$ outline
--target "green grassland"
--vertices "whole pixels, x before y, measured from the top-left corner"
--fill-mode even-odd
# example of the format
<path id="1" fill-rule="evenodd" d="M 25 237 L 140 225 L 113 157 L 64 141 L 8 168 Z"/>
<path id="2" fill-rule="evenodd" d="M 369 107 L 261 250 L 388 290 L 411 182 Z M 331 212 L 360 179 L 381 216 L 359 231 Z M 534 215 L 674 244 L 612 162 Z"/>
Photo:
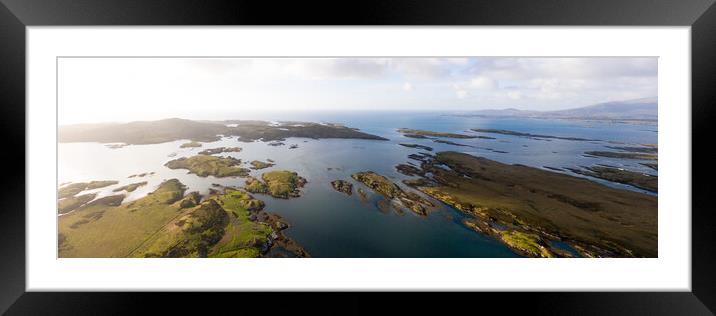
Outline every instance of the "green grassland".
<path id="1" fill-rule="evenodd" d="M 61 199 L 58 202 L 58 213 L 61 214 L 67 213 L 79 207 L 92 200 L 96 197 L 96 194 L 86 194 L 78 196 L 73 196 Z"/>
<path id="2" fill-rule="evenodd" d="M 136 190 L 138 188 L 147 184 L 147 181 L 142 181 L 144 182 L 139 182 L 130 184 L 114 189 L 113 192 L 117 192 L 122 191 L 132 192 Z"/>
<path id="3" fill-rule="evenodd" d="M 184 195 L 185 187 L 175 178 L 162 183 L 157 189 L 146 196 L 132 202 L 121 204 L 122 195 L 105 197 L 81 206 L 75 212 L 59 217 L 59 257 L 258 257 L 272 245 L 271 236 L 275 234 L 271 224 L 257 221 L 255 214 L 263 209 L 265 203 L 238 189 L 226 188 L 223 193 L 209 196 L 203 202 L 197 191 Z"/>
<path id="4" fill-rule="evenodd" d="M 278 170 L 276 171 L 272 171 L 262 174 L 262 178 L 268 188 L 268 192 L 272 197 L 283 198 L 296 197 L 300 196 L 299 189 L 305 185 L 306 181 L 305 179 L 301 177 L 295 172 L 284 170 Z"/>
<path id="5" fill-rule="evenodd" d="M 99 199 L 80 208 L 69 214 L 59 217 L 60 249 L 59 253 L 60 257 L 125 257 L 160 228 L 177 215 L 181 209 L 177 202 L 182 198 L 185 188 L 177 179 L 171 179 L 163 183 L 153 192 L 145 197 L 132 202 L 119 205 L 110 199 Z"/>
<path id="6" fill-rule="evenodd" d="M 59 188 L 58 193 L 58 197 L 60 199 L 74 196 L 82 191 L 96 189 L 116 184 L 119 182 L 117 181 L 105 180 L 103 181 L 94 181 L 88 182 L 74 183 L 68 184 Z"/>
<path id="7" fill-rule="evenodd" d="M 243 177 L 247 176 L 250 171 L 249 169 L 239 167 L 241 160 L 231 157 L 219 157 L 199 154 L 188 158 L 184 157 L 167 162 L 165 166 L 171 169 L 187 169 L 191 173 L 195 174 L 202 177 L 212 176 L 219 177 L 227 177 L 236 176 Z"/>
<path id="8" fill-rule="evenodd" d="M 273 163 L 265 162 L 257 160 L 254 160 L 249 163 L 252 165 L 251 169 L 259 170 L 260 169 L 264 169 L 270 167 L 274 165 Z"/>
<path id="9" fill-rule="evenodd" d="M 198 142 L 194 141 L 191 141 L 180 145 L 180 148 L 191 148 L 202 147 L 202 144 Z"/>

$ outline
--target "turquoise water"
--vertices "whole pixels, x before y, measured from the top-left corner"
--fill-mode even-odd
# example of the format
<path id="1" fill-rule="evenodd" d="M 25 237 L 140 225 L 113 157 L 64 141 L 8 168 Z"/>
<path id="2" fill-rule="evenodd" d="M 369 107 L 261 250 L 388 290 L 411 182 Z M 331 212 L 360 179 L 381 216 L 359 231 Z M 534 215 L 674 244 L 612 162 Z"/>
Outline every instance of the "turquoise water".
<path id="1" fill-rule="evenodd" d="M 382 198 L 363 187 L 370 195 L 368 201 L 362 201 L 356 193 L 349 197 L 332 189 L 329 182 L 339 179 L 352 181 L 355 190 L 363 185 L 351 180 L 350 174 L 360 171 L 372 170 L 388 177 L 401 186 L 400 180 L 408 178 L 394 170 L 395 165 L 409 161 L 407 156 L 422 150 L 403 147 L 397 143 L 414 143 L 433 147 L 436 151 L 455 150 L 508 163 L 516 163 L 542 168 L 546 166 L 563 168 L 607 164 L 654 174 L 652 170 L 630 160 L 583 157 L 582 152 L 589 150 L 610 150 L 604 146 L 618 146 L 614 142 L 630 144 L 657 144 L 656 125 L 533 119 L 496 119 L 457 117 L 438 113 L 350 112 L 324 113 L 276 113 L 250 117 L 228 116 L 213 119 L 241 119 L 292 120 L 340 123 L 391 139 L 387 141 L 332 139 L 319 140 L 296 138 L 287 139 L 285 146 L 270 146 L 262 142 L 244 143 L 232 138 L 225 138 L 198 148 L 179 149 L 180 141 L 151 145 L 133 145 L 113 150 L 97 143 L 59 144 L 59 183 L 93 180 L 119 180 L 118 185 L 97 190 L 101 195 L 108 194 L 117 186 L 140 181 L 136 178 L 128 179 L 129 175 L 145 172 L 156 173 L 141 179 L 150 183 L 127 196 L 130 201 L 151 191 L 165 179 L 177 178 L 190 189 L 206 193 L 213 183 L 229 186 L 243 186 L 243 178 L 203 178 L 189 174 L 184 170 L 172 170 L 162 166 L 166 161 L 195 154 L 202 149 L 223 146 L 240 146 L 243 152 L 221 154 L 238 158 L 244 161 L 272 159 L 277 164 L 273 167 L 252 172 L 253 177 L 274 169 L 294 170 L 308 180 L 300 198 L 284 200 L 262 195 L 255 195 L 266 202 L 266 210 L 282 215 L 292 226 L 285 233 L 302 245 L 313 257 L 515 257 L 511 250 L 491 238 L 480 235 L 462 225 L 463 213 L 442 204 L 423 218 L 412 213 L 382 212 L 375 204 Z M 473 128 L 493 128 L 556 136 L 596 139 L 601 141 L 538 140 L 531 138 L 492 134 L 480 134 L 497 139 L 449 139 L 455 142 L 481 147 L 474 148 L 435 143 L 428 139 L 405 138 L 395 130 L 402 127 L 475 134 L 466 130 Z M 642 192 L 632 187 L 589 178 L 607 185 Z M 291 144 L 297 144 L 299 148 L 289 149 Z"/>

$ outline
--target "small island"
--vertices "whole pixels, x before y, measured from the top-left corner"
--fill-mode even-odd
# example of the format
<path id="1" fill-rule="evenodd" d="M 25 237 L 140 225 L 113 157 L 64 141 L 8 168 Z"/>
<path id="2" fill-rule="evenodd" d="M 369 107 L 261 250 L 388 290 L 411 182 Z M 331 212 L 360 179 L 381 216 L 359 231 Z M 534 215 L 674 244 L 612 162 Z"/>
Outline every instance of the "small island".
<path id="1" fill-rule="evenodd" d="M 343 180 L 335 180 L 330 183 L 335 191 L 344 193 L 348 195 L 348 196 L 352 195 L 352 192 L 353 186 L 350 182 Z"/>
<path id="2" fill-rule="evenodd" d="M 104 180 L 102 181 L 80 182 L 67 184 L 59 188 L 58 193 L 58 198 L 63 198 L 72 197 L 81 192 L 87 190 L 97 189 L 120 183 L 118 181 L 108 180 Z"/>
<path id="3" fill-rule="evenodd" d="M 300 196 L 300 189 L 308 182 L 302 177 L 301 177 L 295 172 L 284 170 L 279 170 L 275 171 L 269 171 L 262 174 L 262 181 L 252 177 L 247 178 L 246 183 L 244 188 L 249 192 L 253 193 L 268 194 L 276 198 L 286 199 Z"/>
<path id="4" fill-rule="evenodd" d="M 430 131 L 426 130 L 414 129 L 405 128 L 401 128 L 397 131 L 407 137 L 417 138 L 438 137 L 447 138 L 451 138 L 468 139 L 477 138 L 477 136 L 461 134 L 441 132 Z"/>
<path id="5" fill-rule="evenodd" d="M 366 171 L 352 174 L 352 178 L 364 184 L 369 188 L 382 195 L 388 200 L 397 200 L 405 207 L 419 215 L 427 215 L 427 211 L 426 207 L 433 207 L 434 205 L 429 201 L 421 197 L 416 192 L 407 192 L 403 190 L 397 185 L 385 177 L 372 171 Z"/>
<path id="6" fill-rule="evenodd" d="M 251 166 L 252 166 L 251 169 L 258 170 L 263 169 L 274 166 L 276 164 L 269 162 L 265 162 L 257 160 L 254 160 L 250 162 Z"/>
<path id="7" fill-rule="evenodd" d="M 401 143 L 398 145 L 410 148 L 415 148 L 422 149 L 428 151 L 433 151 L 433 149 L 432 147 L 416 144 L 411 144 Z"/>
<path id="8" fill-rule="evenodd" d="M 165 166 L 171 169 L 187 169 L 191 173 L 195 174 L 201 177 L 213 176 L 216 177 L 245 177 L 249 175 L 250 170 L 239 166 L 242 160 L 231 157 L 220 157 L 205 155 L 197 155 L 188 158 L 184 157 L 167 162 Z"/>
<path id="9" fill-rule="evenodd" d="M 237 153 L 242 151 L 242 147 L 220 147 L 216 148 L 213 148 L 204 150 L 199 152 L 199 154 L 207 155 L 211 155 L 223 153 L 233 152 Z"/>
<path id="10" fill-rule="evenodd" d="M 606 180 L 613 182 L 625 184 L 655 193 L 658 192 L 658 177 L 638 172 L 631 171 L 620 168 L 604 166 L 594 166 L 590 167 L 582 167 L 585 169 L 569 168 L 565 168 L 571 171 L 578 174 L 589 176 Z"/>
<path id="11" fill-rule="evenodd" d="M 651 154 L 647 154 L 639 152 L 624 152 L 602 151 L 587 151 L 583 154 L 590 156 L 604 157 L 611 158 L 625 159 L 646 160 L 656 160 L 658 159 L 657 155 Z"/>
<path id="12" fill-rule="evenodd" d="M 122 191 L 132 192 L 136 190 L 138 188 L 147 184 L 147 181 L 142 181 L 144 182 L 139 182 L 130 184 L 114 189 L 113 192 L 117 192 Z"/>
<path id="13" fill-rule="evenodd" d="M 192 142 L 185 143 L 181 145 L 180 144 L 180 148 L 191 148 L 202 147 L 202 144 L 198 142 L 194 141 L 190 141 Z"/>

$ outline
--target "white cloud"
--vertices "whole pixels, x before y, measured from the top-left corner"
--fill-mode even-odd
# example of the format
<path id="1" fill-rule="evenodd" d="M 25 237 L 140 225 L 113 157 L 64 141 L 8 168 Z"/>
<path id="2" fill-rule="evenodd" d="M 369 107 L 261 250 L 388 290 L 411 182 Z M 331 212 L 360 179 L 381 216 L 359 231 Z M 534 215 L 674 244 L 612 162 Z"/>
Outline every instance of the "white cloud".
<path id="1" fill-rule="evenodd" d="M 616 100 L 657 96 L 657 58 L 480 58 L 194 58 L 178 59 L 144 58 L 61 59 L 59 65 L 60 121 L 76 121 L 80 116 L 89 121 L 124 120 L 126 116 L 135 119 L 149 112 L 172 116 L 193 111 L 204 113 L 264 111 L 335 109 L 337 104 L 346 109 L 432 109 L 437 104 L 444 104 L 443 109 L 457 109 L 461 110 L 510 107 L 535 110 L 552 110 Z M 398 89 L 409 93 L 394 93 Z"/>
<path id="2" fill-rule="evenodd" d="M 496 89 L 498 85 L 496 81 L 488 77 L 484 76 L 477 76 L 479 77 L 472 78 L 470 81 L 469 86 L 472 88 L 482 90 L 491 90 Z"/>

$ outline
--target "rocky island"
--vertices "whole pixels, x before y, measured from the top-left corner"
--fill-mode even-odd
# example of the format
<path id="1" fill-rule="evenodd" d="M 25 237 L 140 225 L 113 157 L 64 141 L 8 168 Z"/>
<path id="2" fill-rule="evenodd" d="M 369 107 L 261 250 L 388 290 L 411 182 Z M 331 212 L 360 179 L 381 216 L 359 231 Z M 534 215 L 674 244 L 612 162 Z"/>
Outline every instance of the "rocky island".
<path id="1" fill-rule="evenodd" d="M 118 181 L 108 180 L 103 181 L 97 181 L 85 182 L 71 183 L 60 187 L 58 191 L 58 198 L 62 199 L 63 198 L 72 197 L 81 192 L 87 190 L 97 189 L 120 183 Z"/>
<path id="2" fill-rule="evenodd" d="M 427 157 L 420 167 L 426 176 L 407 182 L 419 190 L 471 216 L 464 224 L 476 231 L 498 239 L 518 253 L 534 257 L 569 256 L 565 251 L 552 245 L 554 241 L 565 243 L 581 256 L 590 257 L 657 257 L 657 197 L 645 194 L 612 188 L 584 179 L 521 165 L 508 165 L 484 158 L 456 152 L 439 152 L 433 157 Z"/>
<path id="3" fill-rule="evenodd" d="M 350 196 L 352 193 L 353 186 L 350 182 L 343 180 L 335 180 L 330 183 L 335 191 L 344 193 Z"/>
<path id="4" fill-rule="evenodd" d="M 199 152 L 199 154 L 207 155 L 211 155 L 223 153 L 233 152 L 237 153 L 242 151 L 242 147 L 220 147 L 216 148 L 213 148 L 204 150 Z"/>
<path id="5" fill-rule="evenodd" d="M 300 196 L 300 189 L 308 182 L 302 177 L 301 177 L 295 172 L 283 170 L 265 172 L 262 176 L 262 181 L 252 177 L 247 178 L 245 188 L 249 192 L 253 193 L 268 194 L 274 197 L 286 199 Z"/>
<path id="6" fill-rule="evenodd" d="M 250 170 L 239 166 L 242 160 L 231 157 L 220 157 L 205 155 L 197 155 L 188 158 L 184 157 L 167 162 L 165 166 L 171 169 L 187 169 L 191 173 L 195 174 L 201 177 L 213 176 L 218 177 L 245 177 L 249 175 Z"/>
<path id="7" fill-rule="evenodd" d="M 658 177 L 638 172 L 631 171 L 621 168 L 606 166 L 594 166 L 590 167 L 582 167 L 585 169 L 569 168 L 565 168 L 575 173 L 602 179 L 613 182 L 625 184 L 656 193 L 658 190 Z"/>
<path id="8" fill-rule="evenodd" d="M 147 181 L 142 181 L 144 182 L 139 182 L 130 184 L 114 189 L 113 192 L 117 192 L 122 191 L 132 192 L 136 190 L 138 188 L 147 184 Z"/>
<path id="9" fill-rule="evenodd" d="M 372 171 L 366 171 L 352 174 L 352 178 L 364 184 L 369 188 L 385 197 L 387 201 L 395 200 L 400 202 L 402 206 L 409 209 L 419 215 L 427 215 L 427 211 L 426 207 L 431 207 L 435 206 L 431 202 L 414 192 L 407 192 L 403 190 L 397 185 L 385 177 Z"/>
<path id="10" fill-rule="evenodd" d="M 190 141 L 192 142 L 183 143 L 185 144 L 180 145 L 180 148 L 193 148 L 202 147 L 202 144 L 198 142 L 194 141 Z"/>
<path id="11" fill-rule="evenodd" d="M 405 128 L 401 128 L 397 131 L 407 137 L 417 138 L 438 137 L 447 138 L 451 138 L 468 139 L 477 138 L 477 136 L 461 134 L 454 133 L 438 132 L 416 129 Z"/>
<path id="12" fill-rule="evenodd" d="M 276 164 L 269 162 L 265 162 L 257 160 L 254 160 L 250 162 L 251 166 L 252 166 L 251 169 L 258 170 L 263 169 L 274 166 Z"/>

